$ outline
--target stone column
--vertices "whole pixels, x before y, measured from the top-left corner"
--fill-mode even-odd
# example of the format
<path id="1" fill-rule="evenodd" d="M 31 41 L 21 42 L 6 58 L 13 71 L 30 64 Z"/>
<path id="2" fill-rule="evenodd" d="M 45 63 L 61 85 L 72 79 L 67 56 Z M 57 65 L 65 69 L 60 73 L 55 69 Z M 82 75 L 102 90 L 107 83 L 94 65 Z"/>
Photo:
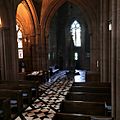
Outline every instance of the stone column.
<path id="1" fill-rule="evenodd" d="M 5 45 L 4 40 L 5 42 L 4 37 L 4 28 L 1 27 L 0 30 L 0 70 L 1 74 L 0 72 L 1 76 L 1 80 L 5 80 L 6 78 L 6 74 L 5 73 L 6 69 L 5 64 Z"/>
<path id="2" fill-rule="evenodd" d="M 116 120 L 120 120 L 120 0 L 117 0 L 117 5 L 116 3 L 117 9 L 116 13 L 117 11 L 117 27 L 116 25 L 117 28 L 116 35 L 117 33 L 116 38 Z"/>
<path id="3" fill-rule="evenodd" d="M 15 26 L 16 28 L 16 19 L 15 8 L 14 4 L 10 1 L 5 1 L 5 0 L 3 1 L 1 0 L 0 9 L 0 14 L 2 21 L 2 27 L 1 25 L 2 29 L 0 39 L 2 42 L 2 52 L 1 50 L 3 59 L 2 61 L 3 65 L 2 66 L 3 70 L 2 68 L 2 74 L 4 74 L 3 80 L 17 80 L 18 66 L 17 62 L 18 64 L 17 57 L 18 59 L 17 48 L 17 44 L 16 31 Z"/>
<path id="4" fill-rule="evenodd" d="M 38 45 L 37 47 L 36 42 L 36 36 L 34 35 L 30 35 L 31 49 L 31 53 L 32 57 L 31 55 L 32 59 L 31 57 L 32 63 L 32 67 L 33 71 L 36 70 L 38 70 L 37 57 L 38 52 L 37 54 Z"/>
<path id="5" fill-rule="evenodd" d="M 1 28 L 0 34 L 0 38 L 1 44 L 0 42 L 1 46 L 1 53 L 2 57 L 1 55 L 2 60 L 1 58 L 2 70 L 2 80 L 17 80 L 17 57 L 16 59 L 17 55 L 17 51 L 16 53 L 17 50 L 15 46 L 16 46 L 16 41 L 13 41 L 16 39 L 9 33 L 11 33 L 11 29 L 8 27 L 5 27 Z M 14 39 L 14 40 L 12 39 L 13 37 Z"/>
<path id="6" fill-rule="evenodd" d="M 109 67 L 109 26 L 108 28 L 109 22 L 108 24 L 109 16 L 109 0 L 101 0 L 101 6 L 100 10 L 101 8 L 101 13 L 100 26 L 101 30 L 100 28 L 101 35 L 100 42 L 101 40 L 100 44 L 101 42 L 101 65 L 100 63 L 101 67 L 101 82 L 108 82 L 109 80 L 108 76 L 109 77 L 108 73 Z"/>
<path id="7" fill-rule="evenodd" d="M 42 48 L 41 39 L 41 35 L 40 33 L 38 45 L 39 46 L 38 48 L 39 54 L 38 52 L 39 60 L 39 70 L 42 69 Z M 40 25 L 40 27 L 41 27 L 41 26 Z"/>
<path id="8" fill-rule="evenodd" d="M 15 68 L 16 70 L 17 65 L 16 67 L 17 64 L 13 64 L 13 61 L 15 61 L 15 63 L 17 63 L 17 60 L 14 60 L 14 55 L 15 57 L 16 55 L 16 51 L 14 54 L 12 50 L 13 48 L 11 47 L 14 47 L 10 44 L 16 44 L 14 43 L 13 43 L 11 39 L 9 38 L 11 37 L 10 34 L 10 29 L 8 28 L 3 28 L 2 33 L 2 46 L 3 58 L 4 76 L 5 74 L 4 79 L 5 80 L 16 80 L 17 74 L 14 70 Z"/>
<path id="9" fill-rule="evenodd" d="M 117 37 L 116 39 L 117 35 L 117 30 L 116 32 L 117 23 L 117 0 L 112 0 L 112 32 L 111 47 L 111 77 L 112 91 L 112 116 L 113 118 L 114 116 L 115 120 L 119 120 L 120 119 L 116 119 L 116 41 Z"/>
<path id="10" fill-rule="evenodd" d="M 49 36 L 49 32 L 47 30 L 45 36 L 44 42 L 45 40 L 44 49 L 44 70 L 47 70 L 48 68 L 48 44 Z"/>
<path id="11" fill-rule="evenodd" d="M 47 70 L 48 66 L 48 41 L 47 43 L 48 36 L 48 32 L 45 30 L 44 30 L 42 34 L 41 32 L 41 43 L 40 41 L 41 45 L 41 50 L 42 64 L 42 68 L 43 70 Z M 41 27 L 41 29 L 45 29 L 46 28 Z M 45 35 L 44 33 L 45 31 Z"/>
<path id="12" fill-rule="evenodd" d="M 41 52 L 40 47 L 40 34 L 38 34 L 40 33 L 36 34 L 36 39 L 37 51 L 36 49 L 37 53 L 37 59 L 36 59 L 38 71 L 39 70 L 41 69 L 41 60 L 40 56 Z"/>

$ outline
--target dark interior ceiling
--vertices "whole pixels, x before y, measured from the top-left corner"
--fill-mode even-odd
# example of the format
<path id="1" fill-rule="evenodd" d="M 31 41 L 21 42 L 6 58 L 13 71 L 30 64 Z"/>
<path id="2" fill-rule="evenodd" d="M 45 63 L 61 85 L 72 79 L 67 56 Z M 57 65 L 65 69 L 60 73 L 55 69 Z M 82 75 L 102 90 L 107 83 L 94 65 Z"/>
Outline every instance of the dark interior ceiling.
<path id="1" fill-rule="evenodd" d="M 32 0 L 38 3 L 42 2 L 42 0 Z"/>

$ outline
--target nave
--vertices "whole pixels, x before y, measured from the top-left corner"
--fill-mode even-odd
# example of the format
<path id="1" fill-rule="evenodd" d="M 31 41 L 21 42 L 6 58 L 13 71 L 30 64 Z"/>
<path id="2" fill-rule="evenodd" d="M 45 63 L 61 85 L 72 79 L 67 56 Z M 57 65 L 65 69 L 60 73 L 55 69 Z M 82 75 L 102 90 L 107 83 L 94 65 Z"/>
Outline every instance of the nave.
<path id="1" fill-rule="evenodd" d="M 60 71 L 60 72 L 51 77 L 48 82 L 44 84 L 39 86 L 39 92 L 44 91 L 43 94 L 42 94 L 33 102 L 34 103 L 30 105 L 22 114 L 23 115 L 21 115 L 14 120 L 52 120 L 53 116 L 54 118 L 55 113 L 59 111 L 60 107 L 60 103 L 65 99 L 65 96 L 69 90 L 72 85 L 73 81 L 73 79 L 68 79 L 66 75 L 65 76 L 66 72 L 67 71 Z"/>
<path id="2" fill-rule="evenodd" d="M 108 85 L 104 84 L 99 84 L 92 82 L 92 84 L 88 82 L 89 83 L 85 83 L 85 71 L 80 71 L 80 74 L 77 70 L 75 76 L 74 75 L 70 76 L 65 74 L 68 72 L 62 71 L 51 77 L 51 80 L 43 85 L 39 86 L 39 91 L 44 90 L 44 91 L 27 109 L 22 113 L 23 114 L 19 116 L 14 120 L 79 120 L 112 120 L 111 115 L 107 113 L 105 109 L 109 106 L 107 106 L 105 107 L 105 103 L 112 104 L 110 103 L 109 88 L 109 83 Z M 82 92 L 81 93 L 80 89 L 77 90 L 76 88 L 81 86 L 81 88 Z M 97 88 L 96 90 L 91 86 L 97 86 Z M 89 106 L 92 102 L 93 106 Z M 88 112 L 89 111 L 90 111 L 90 110 L 95 112 Z M 102 87 L 102 91 L 100 87 L 100 85 Z M 105 95 L 109 95 L 106 98 Z M 85 90 L 84 87 L 82 88 L 85 84 Z M 74 109 L 75 111 L 77 113 L 74 113 Z M 104 92 L 104 94 L 102 93 L 100 92 Z M 80 102 L 80 106 L 79 108 L 79 104 Z M 98 96 L 97 97 L 97 98 L 94 97 Z M 78 106 L 78 107 L 76 106 L 77 104 Z M 107 86 L 106 88 L 104 87 Z M 88 92 L 87 90 L 88 87 Z M 107 90 L 108 88 L 108 91 L 105 90 Z M 94 92 L 92 91 L 95 90 Z M 85 94 L 88 93 L 90 94 Z M 95 103 L 95 107 L 94 105 Z"/>

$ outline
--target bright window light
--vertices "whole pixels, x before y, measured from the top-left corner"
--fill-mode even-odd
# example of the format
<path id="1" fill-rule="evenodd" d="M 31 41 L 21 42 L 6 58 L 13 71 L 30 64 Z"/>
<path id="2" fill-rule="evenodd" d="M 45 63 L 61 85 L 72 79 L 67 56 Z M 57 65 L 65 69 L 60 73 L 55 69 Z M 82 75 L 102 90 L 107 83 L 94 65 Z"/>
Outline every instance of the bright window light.
<path id="1" fill-rule="evenodd" d="M 78 54 L 79 53 L 75 52 L 74 57 L 75 60 L 78 60 Z"/>
<path id="2" fill-rule="evenodd" d="M 112 29 L 112 23 L 110 23 L 109 26 L 109 31 L 113 30 Z"/>
<path id="3" fill-rule="evenodd" d="M 75 20 L 72 24 L 71 27 L 70 32 L 71 30 L 72 37 L 74 44 L 74 46 L 79 47 L 81 47 L 81 28 L 79 23 Z"/>

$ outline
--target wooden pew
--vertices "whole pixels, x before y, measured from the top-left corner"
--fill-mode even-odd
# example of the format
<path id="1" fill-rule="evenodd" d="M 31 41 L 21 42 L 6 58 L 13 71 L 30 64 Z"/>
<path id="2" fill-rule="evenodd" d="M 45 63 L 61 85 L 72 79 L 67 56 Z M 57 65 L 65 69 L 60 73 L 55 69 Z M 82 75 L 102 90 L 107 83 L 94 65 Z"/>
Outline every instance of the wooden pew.
<path id="1" fill-rule="evenodd" d="M 78 114 L 66 113 L 56 113 L 52 120 L 113 120 L 113 118 L 111 117 L 95 116 L 87 115 L 82 114 Z"/>
<path id="2" fill-rule="evenodd" d="M 17 116 L 22 112 L 23 108 L 22 92 L 21 90 L 14 90 L 0 89 L 0 97 L 3 97 L 10 98 L 10 104 L 11 114 L 11 118 L 15 118 Z"/>
<path id="3" fill-rule="evenodd" d="M 28 86 L 21 84 L 23 85 L 13 84 L 14 85 L 10 84 L 0 84 L 0 90 L 4 89 L 9 90 L 21 90 L 22 91 L 22 95 L 24 106 L 26 107 L 30 104 L 32 103 L 32 99 L 31 90 Z"/>
<path id="4" fill-rule="evenodd" d="M 24 80 L 20 80 L 19 79 L 18 84 L 22 84 L 27 85 L 31 88 L 32 96 L 33 100 L 37 98 L 38 98 L 39 94 L 39 85 L 40 85 L 38 81 L 30 81 Z"/>
<path id="5" fill-rule="evenodd" d="M 100 82 L 73 82 L 73 84 L 71 85 L 76 86 L 86 86 L 99 87 L 110 87 L 111 89 L 111 83 L 105 82 L 106 83 Z"/>
<path id="6" fill-rule="evenodd" d="M 37 81 L 32 81 L 22 80 L 10 81 L 6 80 L 2 80 L 1 82 L 0 80 L 0 84 L 7 84 L 12 85 L 10 84 L 15 85 L 22 85 L 22 84 L 27 86 L 30 87 L 32 94 L 31 94 L 33 99 L 36 99 L 39 95 L 38 96 L 39 92 L 39 82 Z"/>
<path id="7" fill-rule="evenodd" d="M 11 116 L 10 103 L 10 99 L 5 97 L 0 97 L 0 120 L 4 120 L 2 119 L 7 120 L 11 120 Z"/>
<path id="8" fill-rule="evenodd" d="M 26 75 L 26 80 L 31 81 L 38 81 L 40 85 L 41 84 L 44 82 L 43 78 L 44 80 L 44 75 L 42 70 L 40 71 L 34 71 L 31 73 Z"/>
<path id="9" fill-rule="evenodd" d="M 109 87 L 100 87 L 86 86 L 72 86 L 69 91 L 72 92 L 84 92 L 97 93 L 111 93 L 111 88 Z"/>
<path id="10" fill-rule="evenodd" d="M 105 104 L 101 102 L 97 103 L 99 102 L 93 102 L 79 101 L 68 101 L 66 100 L 62 102 L 60 106 L 60 112 L 65 113 L 71 113 L 80 114 L 93 115 L 98 116 L 96 115 L 101 116 L 106 116 L 106 113 Z"/>
<path id="11" fill-rule="evenodd" d="M 103 102 L 107 104 L 107 105 L 111 105 L 111 94 L 105 93 L 95 93 L 81 92 L 68 92 L 65 98 L 66 100 L 79 101 L 83 101 L 98 102 Z"/>
<path id="12" fill-rule="evenodd" d="M 86 74 L 86 79 L 85 77 L 86 81 L 92 82 L 90 81 L 94 82 L 92 81 L 96 82 L 100 82 L 100 73 L 96 71 L 87 71 Z"/>
<path id="13" fill-rule="evenodd" d="M 114 120 L 114 118 L 112 117 L 108 117 L 96 116 L 91 116 L 91 120 Z"/>
<path id="14" fill-rule="evenodd" d="M 69 113 L 71 114 L 67 113 L 56 113 L 54 117 L 53 116 L 53 120 L 91 120 L 90 116 L 81 114 L 75 114 Z"/>

